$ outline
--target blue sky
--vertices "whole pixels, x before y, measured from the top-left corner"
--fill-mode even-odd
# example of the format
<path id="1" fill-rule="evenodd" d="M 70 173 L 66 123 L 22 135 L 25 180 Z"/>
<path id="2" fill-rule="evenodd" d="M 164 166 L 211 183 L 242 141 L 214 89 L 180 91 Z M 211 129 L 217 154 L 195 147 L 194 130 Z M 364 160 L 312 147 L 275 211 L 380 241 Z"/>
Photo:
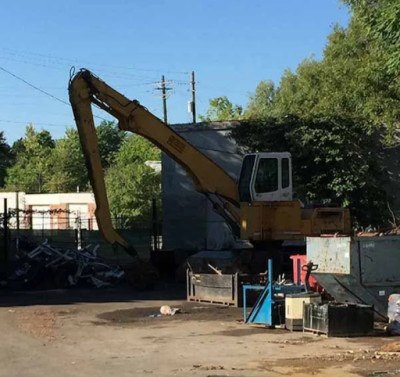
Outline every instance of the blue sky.
<path id="1" fill-rule="evenodd" d="M 278 82 L 284 70 L 288 68 L 295 69 L 299 62 L 313 54 L 320 58 L 333 24 L 347 25 L 349 17 L 347 9 L 337 0 L 116 0 L 80 0 L 56 1 L 2 0 L 0 16 L 0 66 L 68 103 L 67 85 L 71 66 L 89 68 L 109 84 L 129 97 L 137 99 L 157 116 L 162 117 L 162 104 L 159 91 L 155 90 L 162 74 L 171 81 L 168 102 L 169 122 L 174 123 L 190 122 L 191 116 L 187 111 L 187 102 L 190 98 L 189 75 L 193 69 L 196 75 L 198 113 L 205 114 L 210 98 L 225 95 L 236 104 L 246 105 L 249 95 L 261 80 L 268 79 Z M 63 135 L 66 126 L 75 126 L 70 107 L 39 92 L 0 70 L 0 126 L 10 143 L 24 134 L 26 124 L 31 122 L 39 129 L 48 129 L 56 139 Z M 97 109 L 95 113 L 107 119 L 113 118 Z"/>

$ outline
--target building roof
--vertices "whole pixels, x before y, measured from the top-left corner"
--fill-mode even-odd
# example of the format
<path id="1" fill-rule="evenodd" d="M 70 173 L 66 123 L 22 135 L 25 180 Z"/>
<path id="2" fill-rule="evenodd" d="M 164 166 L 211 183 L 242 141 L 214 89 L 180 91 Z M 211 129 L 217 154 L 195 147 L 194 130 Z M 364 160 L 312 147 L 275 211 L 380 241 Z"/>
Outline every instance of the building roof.
<path id="1" fill-rule="evenodd" d="M 220 122 L 207 122 L 191 123 L 175 124 L 171 124 L 170 127 L 176 130 L 180 129 L 179 130 L 180 133 L 183 132 L 210 131 L 218 131 L 231 130 L 236 127 L 242 122 L 238 121 L 222 121 Z"/>

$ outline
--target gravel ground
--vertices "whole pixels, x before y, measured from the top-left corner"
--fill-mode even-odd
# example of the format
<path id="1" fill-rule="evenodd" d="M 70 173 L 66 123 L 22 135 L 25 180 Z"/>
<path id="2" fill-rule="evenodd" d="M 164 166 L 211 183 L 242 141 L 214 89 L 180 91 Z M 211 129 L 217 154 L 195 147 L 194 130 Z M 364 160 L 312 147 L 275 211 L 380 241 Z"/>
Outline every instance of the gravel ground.
<path id="1" fill-rule="evenodd" d="M 282 329 L 271 329 L 243 325 L 240 309 L 213 306 L 183 301 L 184 293 L 175 287 L 165 287 L 156 291 L 136 293 L 126 289 L 113 290 L 63 291 L 36 292 L 0 295 L 0 329 L 2 336 L 0 347 L 0 376 L 20 376 L 41 377 L 45 375 L 68 376 L 150 376 L 246 376 L 353 376 L 400 375 L 400 344 L 395 344 L 397 338 L 389 338 L 378 332 L 375 337 L 355 338 L 328 338 L 305 333 L 292 333 Z M 173 316 L 157 317 L 161 304 L 180 308 L 181 312 Z"/>

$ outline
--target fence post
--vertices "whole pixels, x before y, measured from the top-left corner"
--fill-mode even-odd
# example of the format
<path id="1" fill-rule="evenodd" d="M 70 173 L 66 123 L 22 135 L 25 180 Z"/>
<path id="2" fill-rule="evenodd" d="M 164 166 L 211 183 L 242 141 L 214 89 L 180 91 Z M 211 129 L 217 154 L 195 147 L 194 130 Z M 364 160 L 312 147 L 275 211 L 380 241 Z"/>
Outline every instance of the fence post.
<path id="1" fill-rule="evenodd" d="M 19 235 L 20 226 L 19 211 L 19 192 L 17 189 L 16 194 L 16 218 L 17 234 Z"/>
<path id="2" fill-rule="evenodd" d="M 156 199 L 152 199 L 152 222 L 153 228 L 153 245 L 154 251 L 158 251 L 158 229 L 157 212 L 157 208 Z"/>
<path id="3" fill-rule="evenodd" d="M 80 214 L 79 212 L 76 218 L 76 248 L 79 250 L 81 250 L 83 246 L 82 231 L 82 227 Z"/>
<path id="4" fill-rule="evenodd" d="M 42 230 L 41 235 L 43 241 L 44 239 L 44 217 L 45 215 L 43 210 L 42 212 Z"/>
<path id="5" fill-rule="evenodd" d="M 4 215 L 3 219 L 4 223 L 3 222 L 4 232 L 4 262 L 6 266 L 8 263 L 8 209 L 7 198 L 4 198 Z"/>

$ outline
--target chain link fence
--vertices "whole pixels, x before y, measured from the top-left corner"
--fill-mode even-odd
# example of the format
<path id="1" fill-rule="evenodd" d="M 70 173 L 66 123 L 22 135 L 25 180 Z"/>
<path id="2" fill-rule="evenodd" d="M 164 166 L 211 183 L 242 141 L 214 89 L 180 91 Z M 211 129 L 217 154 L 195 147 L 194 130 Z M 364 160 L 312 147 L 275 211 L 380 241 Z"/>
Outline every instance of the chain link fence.
<path id="1" fill-rule="evenodd" d="M 16 239 L 22 239 L 39 244 L 47 240 L 54 246 L 65 249 L 72 249 L 89 245 L 99 245 L 100 253 L 106 257 L 123 257 L 127 253 L 104 241 L 98 229 L 96 218 L 66 211 L 55 210 L 51 211 L 30 211 L 10 209 L 5 213 L 0 213 L 0 262 L 2 266 L 14 258 L 16 251 Z M 139 221 L 133 217 L 120 216 L 111 218 L 114 227 L 138 252 L 144 256 L 148 255 L 151 250 L 162 250 L 162 228 L 161 221 L 152 217 L 145 221 Z"/>

